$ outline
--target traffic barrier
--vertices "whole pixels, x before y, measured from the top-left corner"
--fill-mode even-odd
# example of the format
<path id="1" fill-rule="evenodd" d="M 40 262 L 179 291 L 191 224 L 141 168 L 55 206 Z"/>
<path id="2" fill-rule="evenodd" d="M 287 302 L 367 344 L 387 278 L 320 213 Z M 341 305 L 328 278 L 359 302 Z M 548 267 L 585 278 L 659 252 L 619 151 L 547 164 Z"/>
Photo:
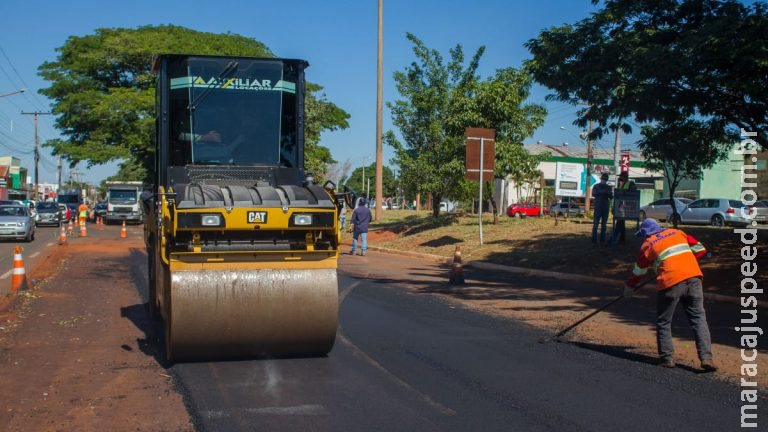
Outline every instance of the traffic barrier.
<path id="1" fill-rule="evenodd" d="M 452 266 L 451 266 L 449 283 L 453 285 L 461 285 L 465 283 L 465 280 L 463 274 L 463 268 L 461 254 L 460 246 L 456 245 L 455 251 Z"/>
<path id="2" fill-rule="evenodd" d="M 126 221 L 125 223 L 125 219 L 123 222 L 121 231 L 120 236 L 122 238 L 127 238 Z"/>
<path id="3" fill-rule="evenodd" d="M 67 243 L 67 238 L 66 229 L 64 225 L 65 224 L 61 224 L 60 230 L 60 234 L 59 245 L 63 245 Z"/>
<path id="4" fill-rule="evenodd" d="M 13 268 L 12 275 L 12 285 L 11 289 L 14 293 L 20 290 L 25 290 L 29 288 L 27 282 L 21 247 L 17 245 L 15 249 Z"/>
<path id="5" fill-rule="evenodd" d="M 85 221 L 81 221 L 80 230 L 80 237 L 87 237 L 87 232 L 86 223 Z"/>

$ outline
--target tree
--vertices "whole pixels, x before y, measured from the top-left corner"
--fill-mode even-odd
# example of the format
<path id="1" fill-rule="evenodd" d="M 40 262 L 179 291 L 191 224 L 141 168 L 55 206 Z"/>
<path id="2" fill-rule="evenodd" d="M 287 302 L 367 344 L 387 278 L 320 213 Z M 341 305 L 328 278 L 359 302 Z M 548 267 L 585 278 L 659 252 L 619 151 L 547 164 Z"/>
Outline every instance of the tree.
<path id="1" fill-rule="evenodd" d="M 364 182 L 363 175 L 363 167 L 355 168 L 346 180 L 345 178 L 345 185 L 357 192 L 358 196 L 365 196 L 367 193 L 367 181 Z M 384 197 L 391 197 L 396 195 L 397 189 L 397 183 L 394 175 L 390 167 L 384 166 L 382 176 Z M 370 165 L 365 167 L 365 178 L 373 183 L 375 180 L 375 162 Z"/>
<path id="2" fill-rule="evenodd" d="M 485 47 L 479 48 L 466 65 L 462 45 L 456 45 L 450 52 L 450 59 L 446 64 L 438 51 L 427 48 L 421 40 L 408 32 L 407 37 L 412 43 L 416 61 L 404 70 L 393 74 L 401 99 L 389 104 L 394 124 L 399 130 L 403 143 L 390 131 L 385 136 L 385 141 L 395 149 L 395 160 L 400 169 L 400 178 L 405 193 L 431 193 L 433 200 L 433 216 L 438 217 L 440 209 L 439 204 L 442 198 L 463 193 L 468 189 L 464 181 L 465 161 L 464 132 L 467 127 L 484 127 L 496 129 L 498 145 L 503 148 L 502 142 L 519 143 L 543 123 L 546 110 L 538 105 L 521 105 L 528 96 L 530 80 L 526 73 L 511 68 L 499 69 L 493 77 L 483 80 L 477 75 L 477 69 Z"/>
<path id="3" fill-rule="evenodd" d="M 39 91 L 54 101 L 52 110 L 57 116 L 56 124 L 65 138 L 47 141 L 44 145 L 52 148 L 54 154 L 62 155 L 73 166 L 84 160 L 90 166 L 117 160 L 125 161 L 130 165 L 139 165 L 149 173 L 153 170 L 154 150 L 152 137 L 154 125 L 154 77 L 151 71 L 152 56 L 162 53 L 182 53 L 264 57 L 273 57 L 272 52 L 261 42 L 235 34 L 216 34 L 196 31 L 178 26 L 145 26 L 134 29 L 119 28 L 109 29 L 97 29 L 94 34 L 83 36 L 72 36 L 58 49 L 59 55 L 55 61 L 47 62 L 39 67 L 39 74 L 52 85 Z M 306 100 L 306 119 L 305 159 L 308 172 L 325 173 L 325 164 L 333 161 L 329 150 L 319 144 L 322 131 L 347 128 L 349 115 L 326 99 L 320 86 L 308 84 Z"/>
<path id="4" fill-rule="evenodd" d="M 726 156 L 730 148 L 721 141 L 719 145 L 711 146 L 700 146 L 694 145 L 704 139 L 708 139 L 719 131 L 723 140 L 727 137 L 718 126 L 714 126 L 715 131 L 708 130 L 711 126 L 706 123 L 688 120 L 667 124 L 662 124 L 657 127 L 647 126 L 642 129 L 643 138 L 638 144 L 646 161 L 646 168 L 663 172 L 670 191 L 670 202 L 673 212 L 672 220 L 676 228 L 679 220 L 679 214 L 674 201 L 675 192 L 682 178 L 697 179 L 701 178 L 703 169 L 711 167 L 719 160 Z"/>
<path id="5" fill-rule="evenodd" d="M 768 52 L 765 48 L 765 36 L 768 32 L 768 16 L 764 2 L 747 6 L 735 0 L 604 0 L 602 9 L 577 23 L 550 28 L 525 44 L 534 57 L 525 64 L 537 81 L 553 90 L 555 99 L 572 103 L 586 102 L 591 108 L 582 110 L 576 124 L 583 128 L 591 119 L 597 124 L 592 137 L 600 137 L 610 129 L 610 124 L 633 117 L 638 122 L 658 128 L 694 121 L 704 125 L 699 131 L 711 133 L 696 144 L 700 148 L 719 145 L 717 140 L 725 134 L 734 141 L 741 127 L 759 133 L 755 140 L 768 149 Z M 702 149 L 706 154 L 714 149 Z"/>

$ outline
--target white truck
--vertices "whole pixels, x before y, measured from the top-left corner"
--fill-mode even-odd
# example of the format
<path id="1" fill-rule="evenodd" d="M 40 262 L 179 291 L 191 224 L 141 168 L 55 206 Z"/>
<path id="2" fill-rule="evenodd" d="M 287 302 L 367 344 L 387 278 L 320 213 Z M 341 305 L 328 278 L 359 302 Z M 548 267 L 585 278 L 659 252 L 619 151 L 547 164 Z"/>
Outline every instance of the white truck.
<path id="1" fill-rule="evenodd" d="M 122 221 L 138 223 L 143 223 L 144 216 L 140 201 L 140 196 L 143 186 L 143 182 L 107 182 L 107 202 L 106 223 L 121 223 Z"/>

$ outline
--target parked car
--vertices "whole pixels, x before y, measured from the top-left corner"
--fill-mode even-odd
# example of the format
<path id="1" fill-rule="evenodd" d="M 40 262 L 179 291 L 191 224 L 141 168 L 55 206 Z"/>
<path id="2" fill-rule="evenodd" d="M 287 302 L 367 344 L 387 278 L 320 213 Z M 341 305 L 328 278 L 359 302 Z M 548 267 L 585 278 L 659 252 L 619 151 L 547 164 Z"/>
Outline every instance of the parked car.
<path id="1" fill-rule="evenodd" d="M 539 205 L 532 203 L 514 203 L 507 208 L 506 212 L 507 216 L 511 217 L 515 217 L 519 218 L 523 216 L 531 216 L 535 217 L 540 215 L 540 211 L 541 207 Z M 544 208 L 544 213 L 545 215 L 549 213 L 548 209 Z"/>
<path id="2" fill-rule="evenodd" d="M 0 205 L 0 238 L 10 238 L 21 239 L 27 242 L 34 240 L 35 234 L 35 221 L 31 214 L 29 207 L 22 205 Z"/>
<path id="3" fill-rule="evenodd" d="M 584 209 L 579 206 L 579 205 L 575 203 L 559 202 L 561 203 L 556 203 L 550 206 L 548 210 L 549 215 L 554 216 L 563 216 L 567 213 L 569 216 L 584 215 Z"/>
<path id="4" fill-rule="evenodd" d="M 754 220 L 760 223 L 768 223 L 768 204 L 764 201 L 756 201 L 752 207 L 755 211 Z"/>
<path id="5" fill-rule="evenodd" d="M 741 208 L 746 207 L 742 201 L 719 198 L 706 198 L 694 201 L 687 205 L 681 210 L 679 210 L 678 222 L 684 224 L 710 224 L 713 226 L 722 226 L 726 225 L 739 226 L 747 226 L 751 221 L 741 216 Z M 672 220 L 672 212 L 667 213 L 667 220 Z"/>
<path id="6" fill-rule="evenodd" d="M 665 221 L 668 214 L 672 212 L 672 210 L 669 198 L 664 198 L 655 201 L 647 205 L 640 207 L 639 218 L 641 221 L 647 218 L 653 218 L 660 221 Z M 692 200 L 685 198 L 674 198 L 676 209 L 680 212 L 682 208 L 691 203 Z"/>
<path id="7" fill-rule="evenodd" d="M 37 205 L 38 218 L 36 221 L 37 225 L 49 225 L 60 226 L 63 219 L 61 215 L 61 211 L 57 203 L 53 202 L 42 202 Z"/>

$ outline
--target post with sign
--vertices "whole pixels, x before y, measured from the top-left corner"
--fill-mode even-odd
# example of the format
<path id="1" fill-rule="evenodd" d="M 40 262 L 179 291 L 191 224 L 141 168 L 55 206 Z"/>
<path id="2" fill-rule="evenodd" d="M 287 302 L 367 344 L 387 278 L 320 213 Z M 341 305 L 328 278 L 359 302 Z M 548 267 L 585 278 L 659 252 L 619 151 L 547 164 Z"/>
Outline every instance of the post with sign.
<path id="1" fill-rule="evenodd" d="M 630 154 L 628 153 L 623 153 L 621 156 L 620 172 L 623 173 L 629 173 L 630 161 Z"/>
<path id="2" fill-rule="evenodd" d="M 483 181 L 492 181 L 494 178 L 495 150 L 495 130 L 486 128 L 467 128 L 465 131 L 466 145 L 466 179 L 479 181 L 479 231 L 480 245 L 483 245 L 483 231 L 482 227 L 483 207 Z"/>

